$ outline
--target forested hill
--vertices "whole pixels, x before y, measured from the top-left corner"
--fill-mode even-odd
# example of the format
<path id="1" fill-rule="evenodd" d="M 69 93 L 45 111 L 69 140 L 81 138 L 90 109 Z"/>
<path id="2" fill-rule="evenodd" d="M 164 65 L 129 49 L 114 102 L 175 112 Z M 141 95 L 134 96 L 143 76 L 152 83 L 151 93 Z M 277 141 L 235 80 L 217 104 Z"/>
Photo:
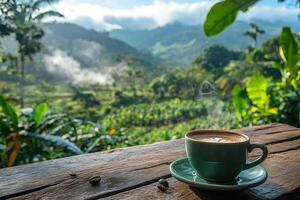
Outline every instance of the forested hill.
<path id="1" fill-rule="evenodd" d="M 50 23 L 45 25 L 46 30 L 45 41 L 47 43 L 51 41 L 51 39 L 61 41 L 61 40 L 65 40 L 74 41 L 79 39 L 89 41 L 91 41 L 99 44 L 104 52 L 107 53 L 115 53 L 113 54 L 122 53 L 127 53 L 138 54 L 136 50 L 135 49 L 124 42 L 120 41 L 121 40 L 111 38 L 107 33 L 104 33 L 98 32 L 92 29 L 86 29 L 78 25 L 73 24 L 69 23 Z M 50 44 L 51 46 L 55 44 Z"/>
<path id="2" fill-rule="evenodd" d="M 234 25 L 224 32 L 216 37 L 208 38 L 205 37 L 201 25 L 190 26 L 177 23 L 171 24 L 151 30 L 116 30 L 111 32 L 110 35 L 125 42 L 138 49 L 148 50 L 155 55 L 170 62 L 171 61 L 178 64 L 186 66 L 190 65 L 195 59 L 205 48 L 214 44 L 220 44 L 230 49 L 238 50 L 242 50 L 251 44 L 251 40 L 243 35 L 244 32 L 249 29 L 249 23 L 240 21 L 237 21 Z M 258 37 L 257 47 L 265 41 L 279 34 L 282 27 L 287 25 L 283 22 L 275 22 L 255 21 L 254 23 L 263 29 L 266 33 Z M 300 31 L 300 23 L 293 25 L 293 31 L 296 32 Z"/>
<path id="3" fill-rule="evenodd" d="M 110 37 L 109 33 L 86 29 L 78 25 L 70 23 L 58 23 L 53 23 L 43 24 L 44 36 L 42 40 L 43 47 L 41 51 L 34 56 L 33 63 L 27 63 L 26 71 L 35 78 L 31 80 L 40 80 L 50 82 L 96 83 L 100 84 L 113 83 L 116 76 L 120 75 L 123 71 L 129 67 L 148 72 L 146 74 L 150 76 L 154 73 L 159 72 L 166 67 L 163 60 L 154 56 L 149 52 L 144 52 L 138 50 L 122 41 Z M 17 46 L 12 37 L 7 38 L 2 40 L 3 44 L 4 50 L 17 55 Z M 8 80 L 6 73 L 4 76 L 5 80 Z"/>
<path id="4" fill-rule="evenodd" d="M 123 59 L 127 60 L 129 62 L 134 62 L 135 65 L 147 68 L 155 68 L 159 67 L 161 60 L 155 58 L 150 54 L 145 53 L 137 50 L 124 42 L 117 39 L 111 38 L 108 33 L 102 33 L 91 29 L 89 30 L 77 25 L 69 23 L 50 23 L 45 25 L 45 32 L 44 43 L 47 48 L 51 50 L 58 49 L 63 50 L 71 56 L 77 59 L 83 64 L 83 67 L 102 67 L 111 63 L 115 61 L 117 62 Z M 84 60 L 83 57 L 88 57 Z M 85 61 L 90 61 L 90 63 Z"/>

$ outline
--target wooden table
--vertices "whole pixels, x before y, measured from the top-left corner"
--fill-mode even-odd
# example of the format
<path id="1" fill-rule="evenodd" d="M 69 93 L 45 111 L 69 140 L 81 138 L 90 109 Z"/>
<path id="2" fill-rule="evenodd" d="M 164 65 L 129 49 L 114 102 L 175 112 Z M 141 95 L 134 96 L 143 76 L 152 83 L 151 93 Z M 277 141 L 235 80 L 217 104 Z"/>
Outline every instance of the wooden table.
<path id="1" fill-rule="evenodd" d="M 288 125 L 280 124 L 272 124 L 237 130 L 248 135 L 249 135 L 252 141 L 257 141 L 265 143 L 268 147 L 269 151 L 269 155 L 267 159 L 263 164 L 268 171 L 269 176 L 266 182 L 262 185 L 248 190 L 236 192 L 212 192 L 191 188 L 171 177 L 169 170 L 169 164 L 174 160 L 185 156 L 184 144 L 184 140 L 179 140 L 159 143 L 122 149 L 118 149 L 113 152 L 104 152 L 89 154 L 54 160 L 10 168 L 0 170 L 0 199 L 57 199 L 61 200 L 66 199 L 138 199 L 136 200 L 153 199 L 236 199 L 300 199 L 300 129 Z M 160 178 L 166 178 L 169 182 L 170 186 L 167 191 L 161 192 L 155 185 Z M 100 185 L 96 186 L 92 186 L 89 182 L 89 177 L 99 174 L 102 178 Z"/>

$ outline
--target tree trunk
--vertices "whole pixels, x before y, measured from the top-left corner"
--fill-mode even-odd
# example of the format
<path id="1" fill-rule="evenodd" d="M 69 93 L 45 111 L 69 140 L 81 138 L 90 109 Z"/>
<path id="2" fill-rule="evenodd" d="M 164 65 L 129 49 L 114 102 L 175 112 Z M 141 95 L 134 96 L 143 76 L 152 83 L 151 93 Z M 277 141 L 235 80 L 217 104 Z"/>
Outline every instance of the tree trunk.
<path id="1" fill-rule="evenodd" d="M 20 107 L 23 108 L 24 108 L 24 91 L 25 87 L 24 89 L 25 79 L 25 60 L 23 55 L 21 55 L 20 71 L 20 80 L 19 82 L 20 86 L 19 84 L 20 94 Z"/>

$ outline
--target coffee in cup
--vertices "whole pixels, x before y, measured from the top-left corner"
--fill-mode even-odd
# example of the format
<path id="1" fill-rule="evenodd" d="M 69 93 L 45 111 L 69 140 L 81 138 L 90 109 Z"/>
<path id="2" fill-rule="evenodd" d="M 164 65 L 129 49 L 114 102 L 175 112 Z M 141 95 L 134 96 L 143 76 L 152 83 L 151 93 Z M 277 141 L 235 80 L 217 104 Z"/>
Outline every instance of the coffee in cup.
<path id="1" fill-rule="evenodd" d="M 239 135 L 231 134 L 226 134 L 208 133 L 206 134 L 202 134 L 194 135 L 191 137 L 195 140 L 202 142 L 222 143 L 235 143 L 242 142 L 246 140 L 247 139 Z"/>
<path id="2" fill-rule="evenodd" d="M 266 159 L 268 152 L 267 147 L 263 144 L 255 143 L 251 144 L 248 136 L 243 134 L 231 131 L 215 130 L 195 130 L 186 134 L 185 138 L 186 146 L 186 151 L 189 162 L 199 176 L 209 181 L 220 182 L 230 182 L 235 180 L 239 173 L 243 170 L 251 168 L 257 165 Z M 256 148 L 260 148 L 262 151 L 262 155 L 254 161 L 247 161 L 248 152 L 250 152 Z"/>

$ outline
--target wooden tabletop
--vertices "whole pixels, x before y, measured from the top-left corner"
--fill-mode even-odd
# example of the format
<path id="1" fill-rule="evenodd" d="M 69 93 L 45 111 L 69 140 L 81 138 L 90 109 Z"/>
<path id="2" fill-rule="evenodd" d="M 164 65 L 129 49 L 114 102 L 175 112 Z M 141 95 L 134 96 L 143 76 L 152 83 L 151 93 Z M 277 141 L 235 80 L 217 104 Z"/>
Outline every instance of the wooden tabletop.
<path id="1" fill-rule="evenodd" d="M 185 156 L 184 143 L 184 139 L 122 149 L 118 149 L 112 152 L 103 152 L 83 155 L 49 161 L 10 168 L 0 170 L 0 199 L 57 199 L 61 200 L 66 199 L 112 199 L 110 200 L 125 199 L 171 199 L 257 199 L 300 199 L 300 129 L 288 125 L 280 124 L 273 124 L 240 129 L 239 132 L 249 135 L 252 141 L 257 141 L 267 144 L 269 151 L 269 155 L 267 159 L 263 164 L 268 171 L 269 177 L 265 183 L 257 187 L 248 190 L 235 192 L 212 192 L 191 188 L 187 185 L 178 181 L 170 176 L 169 165 L 172 161 Z M 159 191 L 156 186 L 157 180 L 162 178 L 167 179 L 170 186 L 168 190 L 164 192 Z M 89 178 L 93 176 L 101 176 L 102 179 L 99 186 L 92 186 L 89 182 Z"/>

